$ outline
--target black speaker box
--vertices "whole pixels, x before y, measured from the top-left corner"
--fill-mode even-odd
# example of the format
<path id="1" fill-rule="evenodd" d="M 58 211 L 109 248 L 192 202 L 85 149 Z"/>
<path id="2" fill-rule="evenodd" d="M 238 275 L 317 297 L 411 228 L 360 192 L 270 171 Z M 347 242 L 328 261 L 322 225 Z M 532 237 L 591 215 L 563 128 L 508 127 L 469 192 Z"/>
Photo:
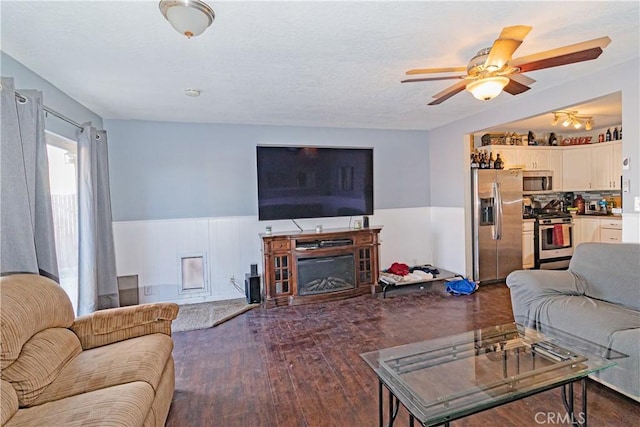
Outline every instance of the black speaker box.
<path id="1" fill-rule="evenodd" d="M 249 304 L 257 303 L 261 303 L 260 288 L 260 276 L 247 273 L 245 276 L 245 293 L 246 299 Z"/>

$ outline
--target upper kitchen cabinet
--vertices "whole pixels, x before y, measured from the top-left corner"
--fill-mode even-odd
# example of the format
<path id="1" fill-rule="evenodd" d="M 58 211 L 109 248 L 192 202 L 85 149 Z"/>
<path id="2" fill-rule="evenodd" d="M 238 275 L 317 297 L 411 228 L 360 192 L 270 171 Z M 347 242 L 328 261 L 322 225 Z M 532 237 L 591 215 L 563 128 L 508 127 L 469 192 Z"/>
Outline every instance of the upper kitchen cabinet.
<path id="1" fill-rule="evenodd" d="M 525 170 L 550 170 L 550 163 L 549 158 L 551 149 L 534 147 L 523 147 L 518 150 L 518 162 L 523 166 Z"/>
<path id="2" fill-rule="evenodd" d="M 563 184 L 561 188 L 565 191 L 583 191 L 591 189 L 591 147 L 586 145 L 582 146 L 571 147 L 571 149 L 563 150 L 562 156 L 563 172 L 562 170 Z"/>
<path id="3" fill-rule="evenodd" d="M 621 167 L 622 147 L 621 140 L 616 142 L 594 145 L 591 149 L 591 185 L 590 189 L 597 190 L 620 190 L 621 187 L 620 178 L 622 171 Z"/>
<path id="4" fill-rule="evenodd" d="M 565 191 L 610 190 L 620 190 L 620 186 L 622 147 L 621 141 L 603 143 L 572 147 L 568 147 L 563 150 L 563 182 L 561 188 Z"/>

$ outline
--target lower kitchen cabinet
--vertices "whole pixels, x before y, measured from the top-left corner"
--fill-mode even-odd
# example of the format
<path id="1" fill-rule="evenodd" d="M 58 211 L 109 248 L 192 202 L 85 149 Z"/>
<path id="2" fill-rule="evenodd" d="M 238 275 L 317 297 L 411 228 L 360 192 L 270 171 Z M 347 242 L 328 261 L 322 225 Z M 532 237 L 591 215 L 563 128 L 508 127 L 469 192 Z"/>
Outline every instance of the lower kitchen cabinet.
<path id="1" fill-rule="evenodd" d="M 534 268 L 535 264 L 535 256 L 534 233 L 534 220 L 524 220 L 523 223 L 522 246 L 522 259 L 523 269 L 529 269 Z"/>
<path id="2" fill-rule="evenodd" d="M 594 218 L 579 217 L 574 220 L 574 247 L 581 243 L 588 242 L 618 243 L 622 241 L 622 221 L 618 218 L 612 218 L 608 217 Z"/>
<path id="3" fill-rule="evenodd" d="M 604 219 L 600 219 L 600 242 L 605 243 L 620 243 L 622 240 L 622 224 L 620 220 Z"/>

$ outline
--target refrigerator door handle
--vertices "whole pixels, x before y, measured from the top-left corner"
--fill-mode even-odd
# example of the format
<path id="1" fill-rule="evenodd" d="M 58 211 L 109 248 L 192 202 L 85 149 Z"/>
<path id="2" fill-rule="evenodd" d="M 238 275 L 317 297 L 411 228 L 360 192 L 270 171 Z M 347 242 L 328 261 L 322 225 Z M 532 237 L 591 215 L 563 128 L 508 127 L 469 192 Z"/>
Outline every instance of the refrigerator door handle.
<path id="1" fill-rule="evenodd" d="M 495 222 L 493 240 L 501 240 L 502 230 L 503 213 L 502 208 L 502 198 L 500 186 L 499 182 L 494 182 L 493 185 L 494 200 Z"/>

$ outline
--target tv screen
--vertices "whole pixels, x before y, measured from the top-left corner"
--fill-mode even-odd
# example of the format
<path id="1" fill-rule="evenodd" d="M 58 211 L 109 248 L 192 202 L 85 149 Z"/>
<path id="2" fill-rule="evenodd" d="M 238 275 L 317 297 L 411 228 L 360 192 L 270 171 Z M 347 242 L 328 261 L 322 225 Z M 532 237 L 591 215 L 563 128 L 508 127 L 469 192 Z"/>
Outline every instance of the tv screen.
<path id="1" fill-rule="evenodd" d="M 373 149 L 369 148 L 288 147 L 274 146 L 257 146 L 258 214 L 260 220 L 270 220 L 363 215 L 373 215 Z"/>

